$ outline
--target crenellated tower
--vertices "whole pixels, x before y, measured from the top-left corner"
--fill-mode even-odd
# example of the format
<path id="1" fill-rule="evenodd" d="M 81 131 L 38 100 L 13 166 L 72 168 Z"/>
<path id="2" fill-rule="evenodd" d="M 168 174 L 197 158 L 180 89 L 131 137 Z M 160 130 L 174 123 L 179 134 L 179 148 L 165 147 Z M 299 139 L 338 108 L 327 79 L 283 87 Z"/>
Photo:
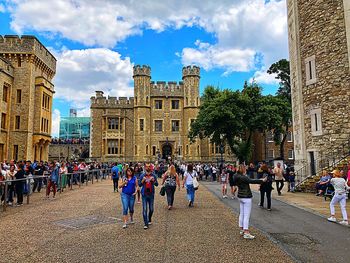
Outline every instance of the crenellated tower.
<path id="1" fill-rule="evenodd" d="M 143 156 L 147 160 L 150 153 L 149 146 L 147 152 L 145 147 L 139 147 L 140 145 L 150 145 L 150 142 L 152 125 L 150 115 L 151 117 L 151 68 L 146 65 L 141 66 L 137 65 L 133 67 L 134 90 L 134 128 L 135 140 L 134 155 L 137 159 L 139 156 Z M 140 126 L 143 126 L 143 129 L 140 129 Z"/>
<path id="2" fill-rule="evenodd" d="M 184 151 L 184 155 L 187 159 L 191 159 L 196 160 L 200 159 L 201 152 L 201 148 L 199 142 L 191 144 L 187 136 L 190 129 L 191 122 L 196 119 L 199 112 L 200 100 L 199 90 L 200 72 L 200 68 L 196 66 L 188 66 L 182 68 L 182 76 L 184 91 L 184 100 L 183 121 L 186 128 L 183 131 Z"/>

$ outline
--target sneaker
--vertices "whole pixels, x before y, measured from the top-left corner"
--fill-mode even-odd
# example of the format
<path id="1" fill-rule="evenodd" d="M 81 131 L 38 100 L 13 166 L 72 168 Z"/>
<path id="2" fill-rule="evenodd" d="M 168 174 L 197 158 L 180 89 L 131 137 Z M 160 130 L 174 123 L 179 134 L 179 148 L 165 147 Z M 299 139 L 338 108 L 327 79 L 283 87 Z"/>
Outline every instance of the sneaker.
<path id="1" fill-rule="evenodd" d="M 271 211 L 271 208 L 270 208 L 268 209 L 267 210 L 267 211 Z"/>
<path id="2" fill-rule="evenodd" d="M 123 229 L 126 229 L 127 228 L 127 224 L 124 224 L 123 227 Z"/>
<path id="3" fill-rule="evenodd" d="M 234 194 L 231 198 L 232 200 L 236 199 L 236 196 Z"/>
<path id="4" fill-rule="evenodd" d="M 241 231 L 239 232 L 242 237 L 244 235 L 244 231 L 243 230 L 239 230 Z"/>
<path id="5" fill-rule="evenodd" d="M 330 222 L 336 222 L 336 218 L 333 216 L 329 217 L 327 220 Z"/>
<path id="6" fill-rule="evenodd" d="M 264 208 L 263 205 L 259 204 L 258 205 L 259 208 Z"/>
<path id="7" fill-rule="evenodd" d="M 127 223 L 129 224 L 134 224 L 136 223 L 132 220 Z"/>
<path id="8" fill-rule="evenodd" d="M 148 226 L 146 224 L 144 227 L 144 230 L 147 230 L 148 228 Z"/>
<path id="9" fill-rule="evenodd" d="M 253 239 L 256 237 L 254 236 L 249 233 L 244 233 L 243 238 L 246 239 Z"/>
<path id="10" fill-rule="evenodd" d="M 149 222 L 148 225 L 152 225 L 152 222 Z"/>
<path id="11" fill-rule="evenodd" d="M 12 202 L 8 202 L 7 204 L 8 206 L 12 206 L 13 205 Z"/>
<path id="12" fill-rule="evenodd" d="M 339 222 L 339 224 L 347 226 L 349 225 L 348 221 L 343 220 Z"/>

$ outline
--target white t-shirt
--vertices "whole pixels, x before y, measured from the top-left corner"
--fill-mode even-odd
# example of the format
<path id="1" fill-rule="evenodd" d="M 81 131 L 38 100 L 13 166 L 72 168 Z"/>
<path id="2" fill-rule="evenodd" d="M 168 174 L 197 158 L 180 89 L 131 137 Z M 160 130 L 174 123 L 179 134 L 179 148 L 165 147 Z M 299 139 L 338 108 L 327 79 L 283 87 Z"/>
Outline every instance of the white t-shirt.
<path id="1" fill-rule="evenodd" d="M 341 195 L 342 194 L 346 194 L 347 187 L 345 179 L 341 178 L 332 178 L 330 181 L 330 182 L 333 186 L 335 191 L 335 194 Z"/>
<path id="2" fill-rule="evenodd" d="M 190 173 L 186 171 L 184 175 L 186 178 L 185 184 L 188 185 L 193 185 L 193 177 L 197 177 L 197 174 L 194 170 L 190 175 Z"/>

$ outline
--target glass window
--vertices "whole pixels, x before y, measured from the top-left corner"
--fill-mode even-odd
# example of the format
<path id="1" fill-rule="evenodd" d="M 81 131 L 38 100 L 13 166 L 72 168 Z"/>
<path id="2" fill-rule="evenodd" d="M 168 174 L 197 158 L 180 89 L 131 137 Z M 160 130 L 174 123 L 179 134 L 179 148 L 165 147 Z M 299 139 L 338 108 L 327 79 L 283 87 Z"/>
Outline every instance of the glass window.
<path id="1" fill-rule="evenodd" d="M 179 109 L 179 100 L 172 100 L 172 109 Z"/>
<path id="2" fill-rule="evenodd" d="M 17 89 L 16 94 L 16 103 L 21 103 L 22 94 L 22 90 L 21 89 Z"/>
<path id="3" fill-rule="evenodd" d="M 179 131 L 180 121 L 178 120 L 172 120 L 172 132 L 178 132 Z"/>
<path id="4" fill-rule="evenodd" d="M 6 115 L 7 114 L 3 113 L 1 115 L 1 129 L 6 129 Z"/>
<path id="5" fill-rule="evenodd" d="M 108 140 L 107 143 L 108 150 L 108 154 L 118 154 L 118 140 Z"/>
<path id="6" fill-rule="evenodd" d="M 162 109 L 162 100 L 155 100 L 155 109 Z"/>
<path id="7" fill-rule="evenodd" d="M 288 142 L 292 142 L 293 140 L 292 132 L 289 131 L 287 135 L 287 140 Z"/>
<path id="8" fill-rule="evenodd" d="M 119 119 L 117 118 L 108 118 L 108 129 L 111 130 L 118 130 L 119 124 Z"/>
<path id="9" fill-rule="evenodd" d="M 13 158 L 15 161 L 18 160 L 18 145 L 14 145 L 13 152 Z"/>
<path id="10" fill-rule="evenodd" d="M 139 123 L 140 127 L 139 126 L 140 131 L 144 131 L 144 119 L 140 119 Z"/>
<path id="11" fill-rule="evenodd" d="M 161 120 L 155 120 L 155 131 L 158 132 L 162 132 L 163 129 L 162 128 L 163 121 Z"/>
<path id="12" fill-rule="evenodd" d="M 266 135 L 268 143 L 269 142 L 274 142 L 274 135 L 272 131 L 268 131 Z"/>
<path id="13" fill-rule="evenodd" d="M 15 116 L 15 129 L 18 130 L 20 129 L 20 116 Z"/>
<path id="14" fill-rule="evenodd" d="M 267 158 L 269 159 L 273 159 L 274 157 L 274 150 L 268 150 L 267 156 L 268 154 Z"/>
<path id="15" fill-rule="evenodd" d="M 293 158 L 294 160 L 294 152 L 291 148 L 289 151 L 288 149 L 288 159 L 292 160 Z"/>
<path id="16" fill-rule="evenodd" d="M 153 146 L 152 149 L 152 155 L 155 156 L 156 154 L 156 146 Z"/>
<path id="17" fill-rule="evenodd" d="M 4 85 L 3 88 L 3 101 L 6 102 L 8 101 L 8 90 L 9 90 L 7 86 Z"/>

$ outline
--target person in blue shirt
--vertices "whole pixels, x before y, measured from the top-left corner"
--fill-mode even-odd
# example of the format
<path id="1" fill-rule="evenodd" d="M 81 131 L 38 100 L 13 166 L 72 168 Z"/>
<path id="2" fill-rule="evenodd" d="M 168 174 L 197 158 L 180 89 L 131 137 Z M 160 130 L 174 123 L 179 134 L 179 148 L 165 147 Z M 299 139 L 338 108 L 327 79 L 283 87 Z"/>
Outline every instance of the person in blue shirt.
<path id="1" fill-rule="evenodd" d="M 155 186 L 158 186 L 157 176 L 152 173 L 151 165 L 146 163 L 145 168 L 146 172 L 142 174 L 139 181 L 139 187 L 142 187 L 141 191 L 142 199 L 143 212 L 144 226 L 144 230 L 148 229 L 149 225 L 151 225 L 153 212 L 154 212 L 154 200 Z"/>
<path id="2" fill-rule="evenodd" d="M 123 209 L 123 222 L 124 220 L 123 229 L 127 228 L 128 214 L 128 210 L 130 215 L 130 220 L 129 224 L 134 224 L 133 217 L 134 212 L 135 196 L 137 191 L 138 185 L 138 181 L 136 177 L 132 168 L 127 168 L 125 177 L 122 178 L 122 182 L 120 186 L 120 188 L 122 188 L 121 198 Z"/>
<path id="3" fill-rule="evenodd" d="M 115 165 L 114 163 L 114 165 L 111 170 L 111 175 L 112 173 L 111 179 L 113 180 L 113 184 L 114 192 L 118 192 L 118 188 L 119 174 L 120 170 L 119 172 L 119 168 L 116 163 Z"/>
<path id="4" fill-rule="evenodd" d="M 316 183 L 316 188 L 317 192 L 316 196 L 318 196 L 323 195 L 327 187 L 330 182 L 331 177 L 325 169 L 323 172 L 322 170 L 322 176 L 319 181 L 319 182 Z"/>

